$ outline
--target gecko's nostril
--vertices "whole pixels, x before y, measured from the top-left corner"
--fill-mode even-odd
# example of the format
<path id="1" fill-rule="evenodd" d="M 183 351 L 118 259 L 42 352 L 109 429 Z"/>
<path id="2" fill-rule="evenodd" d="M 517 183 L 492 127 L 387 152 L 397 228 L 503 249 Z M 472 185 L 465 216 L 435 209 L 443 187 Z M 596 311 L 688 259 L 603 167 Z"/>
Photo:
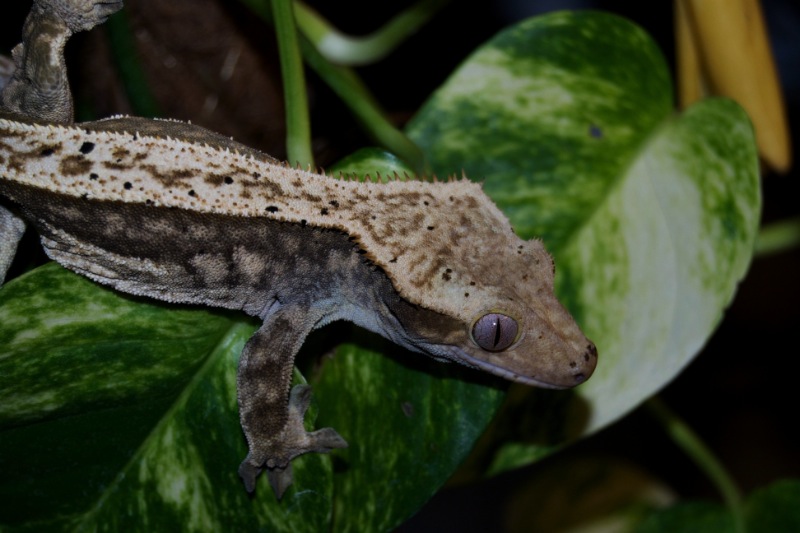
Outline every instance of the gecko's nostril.
<path id="1" fill-rule="evenodd" d="M 590 356 L 596 358 L 598 354 L 597 353 L 597 349 L 595 345 L 595 344 L 590 341 L 589 345 L 587 346 L 587 350 L 585 356 L 585 360 L 589 361 L 588 360 Z"/>

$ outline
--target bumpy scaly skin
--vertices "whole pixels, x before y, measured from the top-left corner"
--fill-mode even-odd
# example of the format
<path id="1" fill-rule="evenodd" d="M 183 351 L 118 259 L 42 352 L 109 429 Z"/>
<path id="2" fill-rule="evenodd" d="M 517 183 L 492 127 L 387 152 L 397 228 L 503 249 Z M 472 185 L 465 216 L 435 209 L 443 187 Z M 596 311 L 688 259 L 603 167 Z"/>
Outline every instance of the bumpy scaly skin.
<path id="1" fill-rule="evenodd" d="M 0 121 L 0 193 L 14 201 L 39 230 L 47 254 L 66 267 L 122 291 L 174 302 L 196 303 L 243 310 L 262 319 L 264 324 L 243 349 L 238 378 L 240 415 L 250 452 L 239 470 L 249 491 L 264 467 L 278 496 L 291 482 L 290 460 L 301 453 L 324 452 L 347 445 L 330 427 L 307 434 L 302 423 L 310 394 L 306 387 L 289 392 L 294 357 L 309 332 L 333 320 L 347 319 L 410 349 L 475 367 L 516 381 L 553 388 L 571 387 L 590 377 L 596 363 L 596 351 L 553 294 L 553 263 L 540 242 L 518 239 L 508 221 L 477 185 L 465 180 L 441 182 L 393 181 L 383 184 L 339 180 L 293 168 L 231 140 L 190 124 L 125 117 L 71 126 L 52 125 L 55 120 L 25 109 L 25 85 L 16 85 L 13 101 L 23 103 Z M 26 47 L 37 39 L 38 20 L 49 30 L 54 11 L 26 21 Z M 50 61 L 51 77 L 65 79 L 63 61 Z M 70 99 L 57 98 L 54 105 L 71 116 Z"/>

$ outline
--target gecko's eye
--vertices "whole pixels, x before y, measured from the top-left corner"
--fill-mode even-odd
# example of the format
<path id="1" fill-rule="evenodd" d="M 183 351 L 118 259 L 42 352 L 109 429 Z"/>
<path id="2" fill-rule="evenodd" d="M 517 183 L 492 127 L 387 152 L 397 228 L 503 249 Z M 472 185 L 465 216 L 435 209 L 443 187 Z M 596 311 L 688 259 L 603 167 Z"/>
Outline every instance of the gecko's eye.
<path id="1" fill-rule="evenodd" d="M 518 326 L 516 320 L 508 316 L 498 313 L 488 313 L 477 320 L 474 324 L 472 330 L 472 336 L 477 345 L 484 350 L 495 352 L 504 350 L 510 346 L 517 338 Z"/>

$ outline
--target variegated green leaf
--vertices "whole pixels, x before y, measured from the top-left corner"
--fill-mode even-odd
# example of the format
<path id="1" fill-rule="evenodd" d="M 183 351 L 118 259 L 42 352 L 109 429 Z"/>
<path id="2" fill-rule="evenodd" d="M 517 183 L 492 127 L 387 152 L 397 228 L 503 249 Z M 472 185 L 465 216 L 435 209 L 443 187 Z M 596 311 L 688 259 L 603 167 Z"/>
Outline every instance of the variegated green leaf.
<path id="1" fill-rule="evenodd" d="M 377 148 L 363 148 L 338 162 L 328 170 L 327 174 L 335 177 L 344 176 L 350 178 L 356 178 L 363 181 L 368 179 L 376 181 L 380 178 L 384 181 L 388 178 L 393 178 L 395 175 L 402 179 L 408 177 L 414 177 L 415 173 L 411 168 L 395 155 Z"/>
<path id="2" fill-rule="evenodd" d="M 296 487 L 278 504 L 266 483 L 260 484 L 257 498 L 248 498 L 236 470 L 247 449 L 238 423 L 235 386 L 236 361 L 244 343 L 255 328 L 251 323 L 235 323 L 226 315 L 150 304 L 113 293 L 51 264 L 12 281 L 0 293 L 0 432 L 0 525 L 22 530 L 167 530 L 212 531 L 266 527 L 276 531 L 320 531 L 330 520 L 332 483 L 330 461 L 318 454 L 305 457 L 295 463 Z"/>
<path id="3" fill-rule="evenodd" d="M 510 217 L 521 236 L 540 236 L 557 260 L 557 291 L 598 347 L 600 357 L 597 371 L 570 402 L 558 402 L 561 421 L 536 408 L 555 403 L 541 398 L 570 393 L 538 392 L 518 411 L 519 431 L 532 439 L 502 452 L 495 471 L 532 461 L 560 442 L 603 426 L 625 414 L 672 379 L 700 349 L 721 317 L 749 263 L 760 212 L 757 159 L 751 126 L 742 110 L 727 100 L 704 101 L 680 116 L 673 115 L 671 85 L 663 58 L 647 34 L 630 23 L 606 13 L 555 13 L 523 22 L 502 33 L 474 53 L 433 96 L 409 126 L 409 133 L 426 150 L 437 173 L 446 174 L 465 170 L 472 179 L 485 180 L 485 188 Z"/>
<path id="4" fill-rule="evenodd" d="M 420 355 L 407 352 L 382 341 L 376 343 L 374 349 L 366 349 L 369 339 L 364 339 L 357 345 L 344 345 L 338 349 L 333 359 L 325 362 L 315 389 L 320 398 L 325 398 L 320 407 L 319 424 L 332 426 L 348 438 L 349 447 L 335 456 L 335 531 L 390 531 L 420 508 L 452 474 L 465 458 L 491 419 L 503 396 L 496 380 L 487 380 L 474 372 L 453 365 L 433 364 Z"/>

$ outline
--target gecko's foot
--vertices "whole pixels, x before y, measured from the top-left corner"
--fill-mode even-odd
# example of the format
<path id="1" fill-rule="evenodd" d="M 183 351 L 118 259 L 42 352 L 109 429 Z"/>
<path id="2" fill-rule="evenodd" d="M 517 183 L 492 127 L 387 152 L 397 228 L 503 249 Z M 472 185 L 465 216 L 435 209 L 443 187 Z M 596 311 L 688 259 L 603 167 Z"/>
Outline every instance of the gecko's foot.
<path id="1" fill-rule="evenodd" d="M 306 453 L 328 453 L 334 449 L 348 447 L 346 442 L 333 428 L 325 428 L 310 432 L 306 431 L 303 422 L 304 416 L 310 404 L 311 398 L 311 387 L 307 385 L 296 385 L 291 391 L 289 403 L 289 419 L 284 430 L 278 438 L 270 438 L 258 439 L 255 435 L 250 436 L 250 451 L 239 468 L 239 474 L 243 481 L 248 492 L 253 492 L 257 476 L 265 469 L 274 492 L 279 500 L 292 481 L 291 459 Z"/>
<path id="2" fill-rule="evenodd" d="M 73 33 L 88 30 L 106 21 L 109 16 L 120 10 L 123 6 L 123 0 L 40 0 L 39 4 L 55 12 L 66 24 Z"/>

